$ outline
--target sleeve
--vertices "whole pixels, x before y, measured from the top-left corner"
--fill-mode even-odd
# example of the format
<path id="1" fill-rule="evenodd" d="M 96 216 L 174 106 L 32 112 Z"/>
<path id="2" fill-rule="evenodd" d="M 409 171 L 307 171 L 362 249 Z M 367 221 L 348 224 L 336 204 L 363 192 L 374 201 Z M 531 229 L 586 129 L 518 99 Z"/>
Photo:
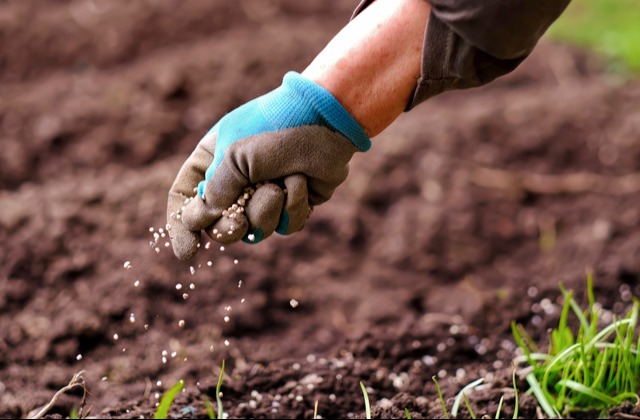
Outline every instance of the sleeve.
<path id="1" fill-rule="evenodd" d="M 446 91 L 480 86 L 512 71 L 528 56 L 547 29 L 563 12 L 571 0 L 427 0 L 431 6 L 431 10 L 424 38 L 421 74 L 412 99 L 407 107 L 407 111 L 429 98 Z M 375 0 L 362 0 L 355 10 L 352 19 L 374 1 Z"/>

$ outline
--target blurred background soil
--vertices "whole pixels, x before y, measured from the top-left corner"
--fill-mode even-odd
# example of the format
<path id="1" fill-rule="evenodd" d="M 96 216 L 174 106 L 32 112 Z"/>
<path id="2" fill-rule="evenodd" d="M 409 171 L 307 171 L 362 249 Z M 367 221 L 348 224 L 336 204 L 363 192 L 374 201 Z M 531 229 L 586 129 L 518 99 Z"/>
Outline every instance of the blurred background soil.
<path id="1" fill-rule="evenodd" d="M 478 413 L 493 413 L 501 395 L 506 395 L 504 415 L 513 413 L 513 394 L 508 391 L 515 348 L 509 326 L 512 319 L 521 322 L 540 344 L 559 314 L 558 281 L 583 293 L 586 268 L 594 268 L 597 299 L 615 312 L 624 312 L 630 293 L 640 295 L 640 84 L 603 73 L 603 62 L 575 49 L 544 42 L 516 72 L 484 88 L 442 95 L 406 114 L 375 140 L 371 152 L 355 156 L 349 177 L 330 202 L 317 209 L 303 232 L 290 237 L 274 237 L 258 245 L 211 246 L 191 265 L 177 261 L 161 236 L 153 247 L 153 232 L 163 226 L 167 191 L 178 169 L 206 130 L 228 111 L 277 86 L 288 70 L 302 70 L 349 18 L 356 1 L 231 1 L 162 0 L 97 2 L 81 0 L 48 1 L 1 1 L 0 7 L 0 417 L 21 417 L 46 403 L 82 369 L 89 393 L 84 413 L 115 418 L 152 417 L 159 395 L 181 378 L 187 383 L 172 409 L 171 416 L 205 416 L 204 399 L 215 400 L 215 387 L 223 358 L 226 363 L 223 404 L 230 417 L 312 418 L 315 400 L 322 417 L 362 417 L 365 411 L 358 381 L 367 384 L 375 417 L 403 417 L 406 407 L 415 418 L 443 416 L 431 377 L 438 374 L 445 397 L 452 398 L 462 385 L 483 376 L 488 385 L 470 397 Z M 66 394 L 48 414 L 66 417 L 81 402 L 81 391 Z M 534 403 L 524 396 L 521 416 L 536 416 Z"/>

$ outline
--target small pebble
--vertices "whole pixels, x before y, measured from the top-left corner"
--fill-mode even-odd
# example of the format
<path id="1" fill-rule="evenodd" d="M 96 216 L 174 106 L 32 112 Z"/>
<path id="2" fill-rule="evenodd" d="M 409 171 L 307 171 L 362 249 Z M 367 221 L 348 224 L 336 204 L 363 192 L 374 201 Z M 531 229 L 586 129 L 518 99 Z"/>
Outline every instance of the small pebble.
<path id="1" fill-rule="evenodd" d="M 131 261 L 126 261 L 124 264 L 124 268 L 127 269 L 133 268 L 132 267 L 132 266 L 130 262 Z"/>
<path id="2" fill-rule="evenodd" d="M 178 323 L 179 327 L 182 328 L 185 326 L 185 322 L 184 320 L 180 320 Z"/>

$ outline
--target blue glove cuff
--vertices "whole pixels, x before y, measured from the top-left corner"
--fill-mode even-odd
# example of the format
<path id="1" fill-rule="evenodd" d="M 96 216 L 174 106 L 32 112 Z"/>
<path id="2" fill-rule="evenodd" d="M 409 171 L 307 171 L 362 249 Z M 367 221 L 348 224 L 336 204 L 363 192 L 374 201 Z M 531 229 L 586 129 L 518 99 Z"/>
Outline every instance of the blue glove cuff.
<path id="1" fill-rule="evenodd" d="M 279 128 L 292 127 L 303 125 L 308 125 L 313 121 L 317 121 L 342 134 L 350 140 L 360 151 L 365 152 L 371 148 L 371 141 L 362 128 L 349 113 L 329 91 L 312 81 L 295 72 L 288 72 L 284 77 L 282 85 L 275 91 L 258 99 L 260 109 L 269 121 L 278 122 Z M 296 112 L 292 112 L 292 108 L 296 108 Z"/>

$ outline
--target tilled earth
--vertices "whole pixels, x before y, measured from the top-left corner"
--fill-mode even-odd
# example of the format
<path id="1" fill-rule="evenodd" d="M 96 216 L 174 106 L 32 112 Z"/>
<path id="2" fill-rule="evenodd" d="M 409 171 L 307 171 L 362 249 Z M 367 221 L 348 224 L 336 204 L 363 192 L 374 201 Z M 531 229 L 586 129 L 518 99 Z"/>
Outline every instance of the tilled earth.
<path id="1" fill-rule="evenodd" d="M 329 203 L 317 208 L 304 231 L 290 237 L 274 237 L 258 245 L 209 246 L 192 265 L 176 261 L 162 236 L 167 191 L 182 162 L 208 128 L 225 113 L 278 85 L 287 70 L 302 70 L 329 39 L 347 22 L 356 1 L 239 0 L 234 2 L 182 0 L 97 2 L 76 0 L 50 2 L 18 0 L 0 3 L 0 417 L 22 417 L 45 404 L 81 370 L 89 393 L 82 413 L 110 418 L 152 417 L 159 396 L 181 378 L 186 384 L 171 410 L 170 416 L 206 417 L 205 399 L 215 400 L 215 388 L 223 359 L 226 365 L 222 402 L 229 417 L 312 418 L 316 400 L 321 417 L 364 417 L 364 403 L 358 382 L 366 383 L 374 416 L 401 418 L 406 407 L 414 418 L 443 416 L 432 379 L 435 374 L 449 403 L 462 386 L 482 376 L 486 384 L 468 395 L 477 413 L 494 415 L 501 396 L 505 396 L 504 416 L 512 416 L 511 362 L 516 354 L 509 323 L 517 319 L 544 348 L 546 332 L 559 317 L 559 281 L 583 295 L 586 269 L 594 269 L 597 300 L 619 314 L 628 307 L 629 292 L 640 296 L 640 82 L 620 80 L 601 71 L 598 61 L 580 52 L 544 43 L 515 73 L 485 88 L 442 95 L 406 114 L 375 140 L 372 151 L 355 156 L 349 177 Z M 59 399 L 48 415 L 67 417 L 82 400 L 78 388 Z M 520 394 L 522 417 L 537 416 L 534 399 Z M 640 415 L 630 404 L 609 413 L 613 416 Z"/>

